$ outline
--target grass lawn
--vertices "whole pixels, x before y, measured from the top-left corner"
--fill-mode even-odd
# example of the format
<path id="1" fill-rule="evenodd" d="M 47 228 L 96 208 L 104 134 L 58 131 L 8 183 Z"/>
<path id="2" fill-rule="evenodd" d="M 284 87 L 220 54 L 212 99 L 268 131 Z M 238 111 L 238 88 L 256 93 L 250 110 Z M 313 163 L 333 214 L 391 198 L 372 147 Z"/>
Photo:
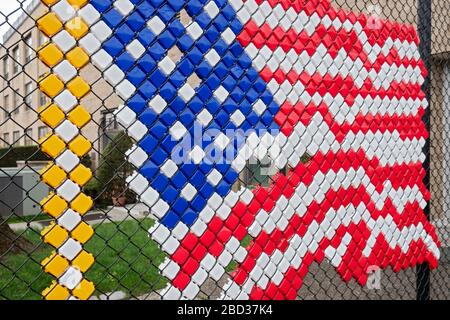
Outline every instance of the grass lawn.
<path id="1" fill-rule="evenodd" d="M 148 237 L 148 230 L 154 221 L 148 219 L 139 221 L 129 220 L 119 224 L 109 223 L 97 225 L 95 234 L 85 247 L 87 251 L 93 253 L 96 258 L 96 262 L 86 275 L 89 280 L 94 282 L 98 291 L 96 294 L 111 292 L 121 290 L 131 295 L 136 296 L 163 288 L 166 283 L 166 279 L 159 275 L 157 266 L 164 260 L 164 256 L 157 244 Z M 40 263 L 53 249 L 41 243 L 40 235 L 31 229 L 24 234 L 29 240 L 36 244 L 36 250 L 29 256 L 25 254 L 12 254 L 7 256 L 0 261 L 0 299 L 41 299 L 40 292 L 48 286 L 53 278 L 41 271 Z"/>

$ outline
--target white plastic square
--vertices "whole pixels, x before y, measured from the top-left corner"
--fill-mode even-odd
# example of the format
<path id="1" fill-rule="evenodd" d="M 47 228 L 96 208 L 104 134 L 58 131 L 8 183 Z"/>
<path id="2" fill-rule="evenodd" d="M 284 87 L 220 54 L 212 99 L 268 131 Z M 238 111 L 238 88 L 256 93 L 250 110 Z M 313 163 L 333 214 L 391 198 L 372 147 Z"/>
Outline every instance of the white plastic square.
<path id="1" fill-rule="evenodd" d="M 129 185 L 129 186 L 135 193 L 139 195 L 143 193 L 147 188 L 149 184 L 146 178 L 138 173 L 136 171 L 134 174 L 126 179 L 126 181 Z"/>
<path id="2" fill-rule="evenodd" d="M 114 7 L 124 16 L 126 16 L 130 14 L 133 10 L 134 9 L 134 5 L 128 0 L 116 0 L 114 3 Z"/>
<path id="3" fill-rule="evenodd" d="M 235 35 L 233 31 L 229 28 L 227 28 L 222 34 L 222 39 L 227 43 L 225 44 L 229 45 L 234 41 L 236 36 Z"/>
<path id="4" fill-rule="evenodd" d="M 161 172 L 169 178 L 171 178 L 178 170 L 178 168 L 175 162 L 170 159 L 169 159 L 160 167 Z"/>
<path id="5" fill-rule="evenodd" d="M 65 142 L 69 142 L 79 134 L 79 129 L 70 121 L 66 120 L 60 124 L 55 130 L 56 134 L 62 138 Z"/>
<path id="6" fill-rule="evenodd" d="M 159 195 L 157 191 L 150 187 L 148 187 L 146 191 L 141 195 L 141 199 L 144 203 L 150 207 L 152 207 L 156 202 L 159 198 Z"/>
<path id="7" fill-rule="evenodd" d="M 71 238 L 69 238 L 58 250 L 59 254 L 60 254 L 65 257 L 69 260 L 71 261 L 79 254 L 82 249 L 82 247 L 80 243 Z"/>
<path id="8" fill-rule="evenodd" d="M 167 264 L 165 264 L 163 268 L 161 270 L 163 275 L 168 278 L 168 279 L 173 280 L 178 273 L 180 269 L 180 266 L 176 263 L 173 261 L 169 260 Z"/>
<path id="9" fill-rule="evenodd" d="M 191 151 L 189 154 L 190 159 L 196 164 L 200 164 L 202 161 L 205 155 L 205 153 L 197 144 Z"/>
<path id="10" fill-rule="evenodd" d="M 80 46 L 90 55 L 92 55 L 97 51 L 100 49 L 101 45 L 100 41 L 92 34 L 87 34 L 86 36 L 82 38 L 79 42 Z"/>
<path id="11" fill-rule="evenodd" d="M 206 59 L 212 67 L 216 66 L 219 61 L 220 61 L 220 57 L 215 49 L 211 49 L 205 56 Z"/>
<path id="12" fill-rule="evenodd" d="M 210 122 L 211 122 L 213 118 L 211 114 L 205 109 L 203 109 L 197 116 L 197 121 L 202 124 L 203 128 L 204 127 L 208 126 Z"/>
<path id="13" fill-rule="evenodd" d="M 169 211 L 170 207 L 163 199 L 159 199 L 152 207 L 152 213 L 156 216 L 161 219 L 165 216 L 168 211 Z"/>
<path id="14" fill-rule="evenodd" d="M 125 77 L 125 75 L 124 73 L 117 65 L 113 64 L 112 66 L 108 68 L 109 69 L 104 72 L 104 75 L 107 81 L 114 86 L 115 86 L 121 82 Z"/>
<path id="15" fill-rule="evenodd" d="M 56 13 L 60 20 L 65 23 L 74 17 L 76 13 L 75 9 L 65 0 L 62 0 L 52 6 L 52 11 Z"/>
<path id="16" fill-rule="evenodd" d="M 72 181 L 70 180 L 66 180 L 61 186 L 57 188 L 57 193 L 62 197 L 69 202 L 73 200 L 80 192 L 81 191 L 79 186 Z"/>
<path id="17" fill-rule="evenodd" d="M 214 1 L 210 1 L 204 8 L 204 9 L 212 19 L 216 17 L 217 16 L 219 12 L 219 8 L 217 6 Z"/>
<path id="18" fill-rule="evenodd" d="M 187 201 L 191 201 L 197 193 L 197 191 L 194 186 L 193 186 L 189 183 L 188 182 L 184 188 L 183 188 L 181 192 L 181 196 L 187 200 Z"/>
<path id="19" fill-rule="evenodd" d="M 187 132 L 188 132 L 181 122 L 177 121 L 170 129 L 169 131 L 172 137 L 177 141 L 184 137 Z"/>
<path id="20" fill-rule="evenodd" d="M 67 172 L 70 172 L 79 164 L 80 160 L 72 151 L 68 150 L 66 150 L 55 160 L 56 164 L 62 168 Z"/>
<path id="21" fill-rule="evenodd" d="M 147 133 L 148 132 L 147 128 L 144 124 L 139 121 L 136 121 L 127 131 L 130 136 L 136 141 L 140 141 Z"/>
<path id="22" fill-rule="evenodd" d="M 140 58 L 146 51 L 145 47 L 141 44 L 139 40 L 135 39 L 126 47 L 127 50 L 131 55 L 136 60 Z"/>
<path id="23" fill-rule="evenodd" d="M 97 10 L 90 4 L 88 4 L 81 8 L 78 12 L 79 16 L 90 26 L 92 25 L 99 20 L 101 16 Z"/>
<path id="24" fill-rule="evenodd" d="M 136 88 L 132 83 L 127 80 L 123 80 L 120 84 L 116 86 L 116 89 L 120 97 L 121 97 L 125 100 L 127 100 L 136 92 Z"/>
<path id="25" fill-rule="evenodd" d="M 186 83 L 180 88 L 178 94 L 179 92 L 180 97 L 186 102 L 189 102 L 193 97 L 195 95 L 195 91 L 190 85 Z"/>
<path id="26" fill-rule="evenodd" d="M 170 255 L 173 254 L 180 245 L 180 242 L 172 236 L 171 235 L 162 245 L 162 247 L 163 251 Z"/>
<path id="27" fill-rule="evenodd" d="M 266 106 L 264 102 L 260 99 L 258 99 L 253 105 L 253 111 L 259 116 L 261 116 L 265 111 L 267 107 Z"/>
<path id="28" fill-rule="evenodd" d="M 53 37 L 54 44 L 55 43 L 63 53 L 67 53 L 70 50 L 76 45 L 76 40 L 65 30 L 63 30 Z"/>
<path id="29" fill-rule="evenodd" d="M 154 111 L 158 114 L 159 114 L 167 107 L 167 103 L 166 102 L 160 95 L 156 95 L 150 102 L 149 105 L 152 109 Z"/>
<path id="30" fill-rule="evenodd" d="M 227 146 L 230 142 L 231 141 L 226 135 L 221 132 L 217 135 L 217 136 L 214 141 L 215 146 L 219 148 L 219 149 L 223 151 Z"/>
<path id="31" fill-rule="evenodd" d="M 133 148 L 126 152 L 126 156 L 129 162 L 138 167 L 138 168 L 142 166 L 148 158 L 148 156 L 145 151 L 140 148 L 141 147 L 134 146 Z"/>
<path id="32" fill-rule="evenodd" d="M 104 50 L 102 49 L 93 55 L 91 59 L 93 64 L 100 70 L 103 71 L 105 70 L 112 64 L 113 60 L 111 56 Z"/>
<path id="33" fill-rule="evenodd" d="M 111 36 L 112 32 L 112 31 L 106 23 L 102 21 L 100 21 L 93 25 L 90 29 L 97 39 L 101 42 L 103 42 Z"/>
<path id="34" fill-rule="evenodd" d="M 78 103 L 77 99 L 70 91 L 66 89 L 61 93 L 54 99 L 55 102 L 63 111 L 68 112 L 74 108 Z"/>
<path id="35" fill-rule="evenodd" d="M 217 186 L 221 180 L 222 178 L 222 174 L 218 171 L 215 169 L 214 169 L 208 174 L 207 179 L 207 181 L 213 186 Z"/>
<path id="36" fill-rule="evenodd" d="M 81 271 L 71 266 L 66 271 L 59 279 L 59 283 L 63 285 L 69 289 L 70 290 L 74 289 L 81 281 L 83 278 Z"/>
<path id="37" fill-rule="evenodd" d="M 216 91 L 215 91 L 213 95 L 220 103 L 222 103 L 226 100 L 229 95 L 229 93 L 223 86 L 219 86 Z"/>
<path id="38" fill-rule="evenodd" d="M 125 127 L 129 127 L 132 123 L 136 121 L 136 113 L 128 107 L 127 106 L 123 106 L 115 111 L 114 114 L 119 122 L 120 123 Z"/>
<path id="39" fill-rule="evenodd" d="M 75 67 L 67 60 L 63 60 L 62 62 L 57 65 L 54 69 L 54 70 L 56 74 L 63 82 L 67 82 L 74 78 L 77 75 L 77 71 Z"/>
<path id="40" fill-rule="evenodd" d="M 147 24 L 150 29 L 155 35 L 159 35 L 165 28 L 165 24 L 164 23 L 158 16 L 154 16 L 153 18 L 149 20 Z"/>
<path id="41" fill-rule="evenodd" d="M 245 121 L 245 117 L 240 110 L 236 110 L 232 115 L 230 118 L 233 123 L 238 127 Z"/>
<path id="42" fill-rule="evenodd" d="M 175 69 L 176 65 L 169 56 L 167 56 L 161 60 L 158 64 L 159 69 L 166 75 L 170 75 L 173 71 Z"/>
<path id="43" fill-rule="evenodd" d="M 65 228 L 66 230 L 71 231 L 82 221 L 81 216 L 76 212 L 71 209 L 68 209 L 64 214 L 59 217 L 57 221 L 59 225 Z"/>
<path id="44" fill-rule="evenodd" d="M 203 34 L 203 30 L 196 22 L 192 22 L 186 29 L 187 33 L 190 35 L 193 40 L 198 40 L 201 36 Z"/>

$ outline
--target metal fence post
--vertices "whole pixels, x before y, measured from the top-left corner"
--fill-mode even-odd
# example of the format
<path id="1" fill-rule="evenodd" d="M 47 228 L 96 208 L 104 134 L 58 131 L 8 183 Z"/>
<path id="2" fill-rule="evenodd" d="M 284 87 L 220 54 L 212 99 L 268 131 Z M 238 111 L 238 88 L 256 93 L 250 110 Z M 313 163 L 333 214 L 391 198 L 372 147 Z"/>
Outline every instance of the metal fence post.
<path id="1" fill-rule="evenodd" d="M 426 96 L 428 101 L 430 102 L 431 92 L 430 93 L 431 83 L 430 77 L 431 69 L 431 23 L 432 15 L 431 0 L 418 0 L 418 31 L 420 39 L 419 51 L 428 71 L 428 74 L 423 84 L 422 89 Z M 426 262 L 417 266 L 416 275 L 416 296 L 417 300 L 430 300 L 430 269 L 428 264 Z M 424 179 L 424 183 L 428 190 L 430 190 L 430 138 L 428 138 L 424 147 L 424 152 L 426 158 L 423 164 L 426 171 Z M 431 103 L 428 108 L 427 108 L 423 117 L 423 120 L 429 133 L 430 131 L 430 125 Z M 430 219 L 430 201 L 423 211 L 429 220 Z"/>

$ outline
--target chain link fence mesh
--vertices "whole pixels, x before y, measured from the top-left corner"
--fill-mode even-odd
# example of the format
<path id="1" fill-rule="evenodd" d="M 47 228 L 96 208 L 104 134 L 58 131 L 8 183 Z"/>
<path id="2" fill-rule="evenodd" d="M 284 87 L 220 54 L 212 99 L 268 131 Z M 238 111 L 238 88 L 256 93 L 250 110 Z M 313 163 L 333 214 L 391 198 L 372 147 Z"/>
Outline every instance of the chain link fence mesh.
<path id="1" fill-rule="evenodd" d="M 449 299 L 449 288 L 450 122 L 450 1 L 402 0 L 269 0 L 116 0 L 13 0 L 0 4 L 0 144 L 0 299 L 238 299 Z M 204 161 L 230 150 L 232 157 L 208 163 Z M 173 151 L 186 151 L 187 155 L 177 162 Z M 200 122 L 200 142 L 194 138 Z M 48 205 L 57 196 L 62 202 Z"/>

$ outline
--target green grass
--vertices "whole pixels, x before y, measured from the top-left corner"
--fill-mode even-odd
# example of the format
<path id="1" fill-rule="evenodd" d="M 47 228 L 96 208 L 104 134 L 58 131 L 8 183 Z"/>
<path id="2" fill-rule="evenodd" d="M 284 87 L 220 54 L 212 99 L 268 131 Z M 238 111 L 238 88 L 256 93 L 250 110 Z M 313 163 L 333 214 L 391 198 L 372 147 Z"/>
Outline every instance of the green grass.
<path id="1" fill-rule="evenodd" d="M 49 220 L 50 218 L 48 215 L 44 214 L 38 214 L 40 215 L 21 216 L 14 216 L 14 215 L 7 218 L 6 217 L 6 222 L 9 224 L 27 222 L 31 222 L 38 221 Z"/>
<path id="2" fill-rule="evenodd" d="M 97 294 L 121 290 L 131 295 L 136 296 L 163 288 L 167 280 L 160 275 L 157 266 L 164 260 L 164 256 L 157 244 L 148 238 L 148 230 L 153 222 L 149 219 L 138 221 L 126 221 L 119 224 L 107 223 L 96 226 L 96 233 L 86 246 L 86 250 L 94 254 L 96 262 L 86 275 L 89 280 L 94 282 L 98 291 Z M 0 299 L 40 299 L 40 292 L 51 283 L 52 277 L 41 271 L 40 262 L 52 252 L 51 248 L 41 244 L 40 235 L 31 229 L 24 234 L 29 240 L 36 244 L 36 250 L 29 256 L 25 254 L 9 254 L 0 261 Z"/>

